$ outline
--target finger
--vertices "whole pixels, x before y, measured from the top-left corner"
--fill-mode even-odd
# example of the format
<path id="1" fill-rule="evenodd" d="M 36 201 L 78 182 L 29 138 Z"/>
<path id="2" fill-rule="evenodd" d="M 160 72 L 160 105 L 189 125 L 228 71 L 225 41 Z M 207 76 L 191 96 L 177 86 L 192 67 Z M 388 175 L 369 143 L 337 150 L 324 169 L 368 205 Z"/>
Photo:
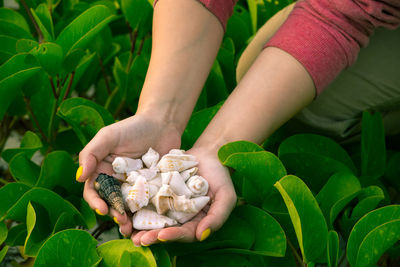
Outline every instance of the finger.
<path id="1" fill-rule="evenodd" d="M 79 154 L 79 162 L 81 170 L 77 172 L 77 181 L 84 181 L 90 178 L 90 177 L 95 171 L 99 163 L 110 154 L 116 145 L 117 138 L 110 127 L 105 127 L 100 130 L 96 135 L 84 148 Z"/>
<path id="2" fill-rule="evenodd" d="M 141 236 L 140 241 L 141 245 L 146 246 L 148 246 L 152 244 L 157 243 L 159 242 L 158 237 L 158 233 L 162 230 L 160 229 L 155 229 L 146 232 Z"/>
<path id="3" fill-rule="evenodd" d="M 134 234 L 132 234 L 131 239 L 133 242 L 135 246 L 139 246 L 143 245 L 141 243 L 141 237 L 148 231 L 141 231 L 137 232 L 134 232 Z"/>
<path id="4" fill-rule="evenodd" d="M 129 221 L 129 217 L 127 221 L 127 222 L 123 224 L 121 223 L 119 227 L 119 230 L 121 234 L 125 237 L 130 236 L 132 233 L 132 223 L 130 219 Z"/>
<path id="5" fill-rule="evenodd" d="M 83 196 L 85 200 L 93 210 L 97 210 L 95 211 L 100 215 L 104 215 L 108 214 L 108 207 L 104 200 L 100 198 L 93 186 L 93 179 L 88 179 L 90 180 L 86 180 L 83 193 Z"/>
<path id="6" fill-rule="evenodd" d="M 170 227 L 162 229 L 161 230 L 158 235 L 158 239 L 163 242 L 170 241 L 188 242 L 192 242 L 194 241 L 196 237 L 195 235 L 197 226 L 201 218 L 205 216 L 205 212 L 200 212 L 199 214 L 190 221 L 186 223 L 179 227 Z"/>
<path id="7" fill-rule="evenodd" d="M 110 216 L 113 218 L 114 222 L 120 225 L 124 225 L 130 222 L 130 221 L 126 212 L 124 214 L 120 214 L 119 212 L 112 208 L 110 208 Z"/>
<path id="8" fill-rule="evenodd" d="M 196 236 L 198 240 L 202 241 L 209 236 L 210 232 L 214 232 L 220 228 L 227 219 L 229 215 L 234 207 L 236 202 L 236 195 L 234 190 L 231 186 L 227 185 L 222 187 L 216 192 L 215 197 L 215 201 L 211 205 L 206 216 L 200 221 L 196 230 Z"/>

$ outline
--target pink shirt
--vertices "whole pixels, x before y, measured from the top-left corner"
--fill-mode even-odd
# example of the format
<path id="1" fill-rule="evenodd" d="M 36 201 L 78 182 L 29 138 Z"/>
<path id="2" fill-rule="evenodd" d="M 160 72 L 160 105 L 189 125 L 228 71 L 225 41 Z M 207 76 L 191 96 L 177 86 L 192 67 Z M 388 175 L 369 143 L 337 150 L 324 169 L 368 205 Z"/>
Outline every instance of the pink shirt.
<path id="1" fill-rule="evenodd" d="M 295 57 L 307 69 L 313 80 L 318 94 L 345 68 L 354 63 L 361 47 L 365 47 L 375 28 L 380 26 L 393 29 L 400 25 L 400 0 L 305 0 L 297 2 L 289 17 L 279 30 L 267 43 L 265 47 L 271 46 L 280 48 Z M 233 12 L 233 8 L 237 0 L 198 0 L 218 18 L 225 28 L 227 21 Z"/>

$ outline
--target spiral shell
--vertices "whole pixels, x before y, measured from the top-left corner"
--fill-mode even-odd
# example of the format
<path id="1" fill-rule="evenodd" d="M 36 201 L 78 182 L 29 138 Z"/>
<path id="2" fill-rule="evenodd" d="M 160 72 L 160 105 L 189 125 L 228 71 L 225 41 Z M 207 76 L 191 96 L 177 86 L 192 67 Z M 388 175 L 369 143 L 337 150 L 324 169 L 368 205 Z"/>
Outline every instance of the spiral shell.
<path id="1" fill-rule="evenodd" d="M 132 219 L 133 227 L 134 228 L 138 230 L 149 230 L 163 228 L 167 226 L 172 226 L 177 224 L 177 221 L 166 216 L 161 215 L 156 212 L 153 210 L 147 208 L 143 208 L 135 213 Z"/>
<path id="2" fill-rule="evenodd" d="M 190 177 L 186 184 L 193 194 L 193 196 L 204 196 L 207 194 L 208 190 L 208 182 L 201 176 L 197 175 Z"/>
<path id="3" fill-rule="evenodd" d="M 197 173 L 198 169 L 197 167 L 193 167 L 193 168 L 186 170 L 180 173 L 182 178 L 185 182 L 192 176 L 193 176 Z"/>
<path id="4" fill-rule="evenodd" d="M 150 147 L 148 151 L 142 156 L 142 160 L 146 167 L 152 169 L 150 168 L 155 167 L 158 161 L 160 156 L 158 152 L 155 151 L 155 150 Z"/>
<path id="5" fill-rule="evenodd" d="M 116 173 L 130 173 L 131 171 L 135 171 L 141 169 L 143 166 L 143 162 L 139 159 L 133 159 L 126 157 L 116 157 L 112 163 L 113 169 Z"/>
<path id="6" fill-rule="evenodd" d="M 125 214 L 124 206 L 124 202 L 123 202 L 121 190 L 119 182 L 111 176 L 103 173 L 100 173 L 95 182 L 94 181 L 94 186 L 96 190 L 99 194 L 101 198 L 107 202 L 110 206 L 116 210 L 121 214 Z"/>

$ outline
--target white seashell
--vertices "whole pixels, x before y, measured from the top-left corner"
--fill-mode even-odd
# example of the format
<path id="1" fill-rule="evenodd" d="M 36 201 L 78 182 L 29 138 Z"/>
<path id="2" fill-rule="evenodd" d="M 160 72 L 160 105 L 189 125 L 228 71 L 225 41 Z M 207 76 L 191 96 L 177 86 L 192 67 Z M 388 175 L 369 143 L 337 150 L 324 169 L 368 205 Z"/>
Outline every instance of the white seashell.
<path id="1" fill-rule="evenodd" d="M 139 177 L 136 181 L 136 183 L 132 186 L 126 183 L 125 183 L 121 186 L 121 190 L 123 197 L 124 200 L 126 204 L 131 211 L 133 213 L 142 208 L 143 207 L 147 206 L 149 202 L 149 187 L 145 178 L 141 176 L 139 176 Z"/>
<path id="2" fill-rule="evenodd" d="M 174 219 L 180 223 L 182 224 L 192 219 L 193 217 L 197 215 L 197 213 L 191 213 L 185 212 L 175 211 L 170 210 L 167 214 L 168 217 Z"/>
<path id="3" fill-rule="evenodd" d="M 185 151 L 180 149 L 172 149 L 167 153 L 169 154 L 180 155 L 184 155 L 185 153 Z"/>
<path id="4" fill-rule="evenodd" d="M 162 185 L 162 181 L 161 176 L 159 173 L 155 178 L 147 182 L 149 186 L 149 191 L 150 199 L 154 197 L 157 193 Z"/>
<path id="5" fill-rule="evenodd" d="M 159 191 L 151 200 L 152 204 L 156 207 L 158 213 L 163 214 L 169 210 L 187 212 L 191 212 L 198 213 L 208 203 L 210 198 L 207 196 L 203 196 L 195 198 L 190 199 L 183 195 L 181 196 L 175 194 L 169 185 L 163 184 Z"/>
<path id="6" fill-rule="evenodd" d="M 138 171 L 131 171 L 128 176 L 126 180 L 126 182 L 127 182 L 132 185 L 134 185 L 139 176 L 141 176 Z"/>
<path id="7" fill-rule="evenodd" d="M 116 157 L 112 163 L 113 169 L 116 173 L 130 173 L 131 171 L 135 171 L 139 169 L 143 168 L 143 164 L 141 160 L 139 159 L 133 159 L 126 157 Z"/>
<path id="8" fill-rule="evenodd" d="M 127 175 L 124 173 L 113 173 L 112 176 L 118 180 L 122 182 L 125 182 L 127 178 Z"/>
<path id="9" fill-rule="evenodd" d="M 154 168 L 152 169 L 142 169 L 138 170 L 138 173 L 146 178 L 147 181 L 151 180 L 157 176 L 158 170 L 159 169 Z"/>
<path id="10" fill-rule="evenodd" d="M 153 149 L 150 147 L 148 151 L 142 156 L 142 160 L 145 165 L 147 168 L 151 168 L 151 167 L 156 165 L 158 161 L 160 156 L 158 152 L 157 152 Z"/>
<path id="11" fill-rule="evenodd" d="M 207 180 L 202 177 L 202 176 L 197 175 L 190 177 L 186 184 L 193 194 L 193 196 L 204 196 L 207 194 L 208 190 L 208 185 L 209 187 Z"/>
<path id="12" fill-rule="evenodd" d="M 192 176 L 193 176 L 197 173 L 198 169 L 199 168 L 195 167 L 184 171 L 180 173 L 182 177 L 185 182 Z"/>
<path id="13" fill-rule="evenodd" d="M 196 166 L 198 163 L 193 155 L 185 155 L 165 154 L 161 159 L 157 165 L 157 168 L 162 172 L 176 171 L 181 172 Z"/>
<path id="14" fill-rule="evenodd" d="M 191 197 L 192 193 L 192 192 L 187 186 L 183 180 L 179 172 L 175 171 L 170 172 L 162 173 L 161 174 L 162 180 L 162 184 L 166 184 L 171 186 L 169 187 L 178 195 L 184 195 L 189 198 Z"/>
<path id="15" fill-rule="evenodd" d="M 146 208 L 145 208 L 136 212 L 132 219 L 133 225 L 134 228 L 138 230 L 149 230 L 163 228 L 167 226 L 172 226 L 177 224 L 177 221 L 166 216 L 161 215 L 154 211 Z"/>

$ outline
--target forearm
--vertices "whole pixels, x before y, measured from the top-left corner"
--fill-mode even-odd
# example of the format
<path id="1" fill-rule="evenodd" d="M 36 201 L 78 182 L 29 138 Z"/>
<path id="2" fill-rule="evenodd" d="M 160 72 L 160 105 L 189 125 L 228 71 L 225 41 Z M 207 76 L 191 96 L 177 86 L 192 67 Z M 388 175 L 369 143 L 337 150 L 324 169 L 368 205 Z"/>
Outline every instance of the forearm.
<path id="1" fill-rule="evenodd" d="M 315 95 L 315 88 L 313 83 L 311 77 L 303 66 L 293 57 L 282 50 L 271 47 L 263 50 L 247 73 L 216 115 L 198 140 L 195 146 L 208 146 L 215 150 L 226 143 L 239 140 L 247 140 L 257 143 L 261 143 L 274 131 L 309 103 L 311 102 Z"/>
<path id="2" fill-rule="evenodd" d="M 151 58 L 146 78 L 139 101 L 138 113 L 151 113 L 163 120 L 175 124 L 179 131 L 183 131 L 191 114 L 218 51 L 223 34 L 223 29 L 221 24 L 215 16 L 195 0 L 160 0 L 155 7 L 153 21 L 153 42 Z"/>

